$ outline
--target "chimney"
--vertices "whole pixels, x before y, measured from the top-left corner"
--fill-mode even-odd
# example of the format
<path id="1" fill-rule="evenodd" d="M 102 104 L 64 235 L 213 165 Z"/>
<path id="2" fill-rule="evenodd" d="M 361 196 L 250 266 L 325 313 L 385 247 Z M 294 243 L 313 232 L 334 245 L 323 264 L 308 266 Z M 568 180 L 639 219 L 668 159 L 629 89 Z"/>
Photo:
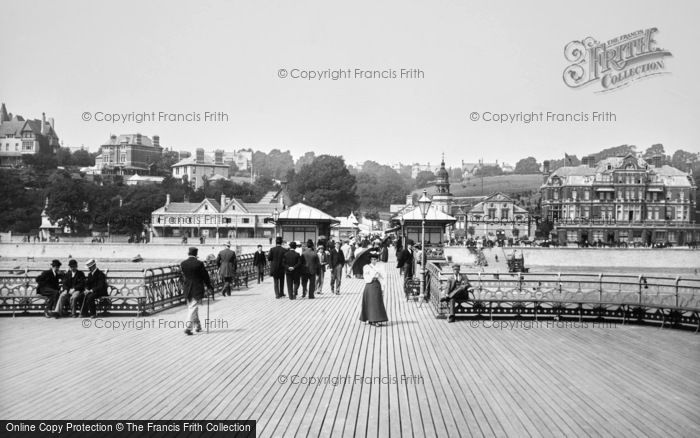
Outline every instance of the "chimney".
<path id="1" fill-rule="evenodd" d="M 223 157 L 224 151 L 222 150 L 216 150 L 215 153 L 215 164 L 223 164 Z"/>
<path id="2" fill-rule="evenodd" d="M 141 145 L 142 143 L 142 137 L 140 133 L 137 133 L 136 136 L 136 143 L 137 145 Z"/>
<path id="3" fill-rule="evenodd" d="M 113 142 L 116 142 L 117 138 L 117 136 L 113 134 L 110 136 L 110 140 Z"/>
<path id="4" fill-rule="evenodd" d="M 165 209 L 167 210 L 171 202 L 171 197 L 169 193 L 167 193 L 166 196 L 166 200 Z"/>
<path id="5" fill-rule="evenodd" d="M 45 114 L 46 113 L 42 112 L 41 130 L 41 134 L 44 134 L 45 132 L 46 119 Z"/>
<path id="6" fill-rule="evenodd" d="M 49 118 L 49 123 L 50 127 L 54 129 L 55 132 L 55 124 L 53 116 L 52 118 Z"/>
<path id="7" fill-rule="evenodd" d="M 159 138 L 159 136 L 158 135 L 154 135 L 153 138 L 153 146 L 156 147 L 160 147 Z"/>
<path id="8" fill-rule="evenodd" d="M 547 160 L 546 159 L 543 163 L 543 177 L 545 184 L 550 174 L 550 162 Z"/>
<path id="9" fill-rule="evenodd" d="M 412 194 L 408 194 L 406 197 L 406 200 L 405 205 L 412 205 L 413 203 L 413 199 Z"/>
<path id="10" fill-rule="evenodd" d="M 221 209 L 222 209 L 222 211 L 226 204 L 226 197 L 223 191 L 220 197 L 220 201 Z"/>
<path id="11" fill-rule="evenodd" d="M 196 151 L 196 162 L 199 163 L 203 163 L 204 161 L 204 149 L 202 148 L 197 148 Z"/>
<path id="12" fill-rule="evenodd" d="M 659 168 L 662 166 L 663 162 L 663 155 L 657 154 L 652 157 L 652 163 L 655 168 Z"/>

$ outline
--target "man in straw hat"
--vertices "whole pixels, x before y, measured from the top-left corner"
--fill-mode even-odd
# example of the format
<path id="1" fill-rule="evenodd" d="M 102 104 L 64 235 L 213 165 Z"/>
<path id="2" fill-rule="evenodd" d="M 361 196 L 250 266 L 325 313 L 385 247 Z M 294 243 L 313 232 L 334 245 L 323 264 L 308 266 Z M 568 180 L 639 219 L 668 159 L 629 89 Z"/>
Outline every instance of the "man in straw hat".
<path id="1" fill-rule="evenodd" d="M 89 271 L 85 284 L 85 295 L 81 313 L 81 317 L 90 316 L 96 319 L 96 309 L 95 300 L 101 297 L 108 296 L 108 288 L 106 280 L 106 275 L 98 268 L 94 259 L 92 259 L 85 263 Z M 87 311 L 87 315 L 85 314 L 85 310 Z"/>
<path id="2" fill-rule="evenodd" d="M 203 262 L 197 259 L 198 249 L 195 247 L 190 247 L 188 251 L 188 258 L 180 264 L 181 270 L 183 277 L 183 293 L 186 299 L 188 311 L 185 334 L 192 335 L 192 326 L 199 333 L 202 329 L 198 313 L 198 309 L 202 302 L 204 295 L 204 286 L 206 285 L 209 291 L 213 293 L 213 288 L 207 271 Z"/>

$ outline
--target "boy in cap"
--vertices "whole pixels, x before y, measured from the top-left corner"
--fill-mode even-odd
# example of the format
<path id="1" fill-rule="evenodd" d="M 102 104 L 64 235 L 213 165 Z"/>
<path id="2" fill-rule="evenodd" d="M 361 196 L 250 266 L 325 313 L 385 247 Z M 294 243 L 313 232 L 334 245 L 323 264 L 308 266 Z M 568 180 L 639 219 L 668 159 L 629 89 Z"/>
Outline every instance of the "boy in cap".
<path id="1" fill-rule="evenodd" d="M 51 313 L 57 303 L 60 292 L 60 287 L 61 275 L 59 271 L 61 264 L 59 260 L 53 259 L 49 270 L 43 271 L 40 275 L 36 277 L 37 287 L 37 294 L 46 297 L 46 305 L 44 315 L 48 318 L 52 317 Z"/>

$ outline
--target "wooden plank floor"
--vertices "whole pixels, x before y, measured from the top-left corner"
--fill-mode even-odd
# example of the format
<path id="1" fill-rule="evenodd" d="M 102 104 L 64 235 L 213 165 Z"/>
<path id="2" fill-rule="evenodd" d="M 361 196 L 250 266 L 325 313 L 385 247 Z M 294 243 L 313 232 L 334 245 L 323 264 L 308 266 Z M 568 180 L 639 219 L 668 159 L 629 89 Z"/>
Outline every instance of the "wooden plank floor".
<path id="1" fill-rule="evenodd" d="M 491 327 L 487 321 L 462 320 L 452 325 L 434 318 L 431 307 L 404 300 L 398 273 L 391 262 L 385 300 L 391 323 L 380 329 L 358 322 L 363 282 L 344 278 L 341 296 L 330 296 L 327 275 L 323 293 L 314 300 L 275 300 L 270 280 L 211 303 L 210 316 L 215 326 L 209 333 L 186 337 L 180 328 L 162 327 L 184 320 L 186 310 L 180 307 L 146 318 L 119 317 L 93 320 L 68 319 L 50 320 L 40 317 L 0 318 L 0 409 L 5 419 L 255 419 L 259 436 L 466 436 L 700 436 L 700 335 L 682 331 L 627 325 L 582 328 L 538 326 L 532 321 L 499 321 L 504 327 Z M 104 327 L 111 324 L 133 324 L 129 327 Z"/>

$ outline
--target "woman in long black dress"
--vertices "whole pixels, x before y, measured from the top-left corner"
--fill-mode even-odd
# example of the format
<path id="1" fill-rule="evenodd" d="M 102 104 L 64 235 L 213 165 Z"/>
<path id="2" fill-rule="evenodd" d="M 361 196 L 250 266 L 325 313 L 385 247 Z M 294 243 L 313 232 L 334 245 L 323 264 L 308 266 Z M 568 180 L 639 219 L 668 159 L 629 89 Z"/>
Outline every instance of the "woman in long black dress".
<path id="1" fill-rule="evenodd" d="M 381 283 L 384 279 L 384 274 L 377 264 L 379 257 L 379 252 L 372 251 L 370 254 L 370 264 L 364 266 L 363 271 L 363 276 L 365 283 L 365 287 L 363 295 L 360 320 L 364 322 L 368 322 L 371 325 L 380 326 L 382 322 L 388 321 L 388 317 L 386 311 L 383 300 L 383 296 Z"/>

